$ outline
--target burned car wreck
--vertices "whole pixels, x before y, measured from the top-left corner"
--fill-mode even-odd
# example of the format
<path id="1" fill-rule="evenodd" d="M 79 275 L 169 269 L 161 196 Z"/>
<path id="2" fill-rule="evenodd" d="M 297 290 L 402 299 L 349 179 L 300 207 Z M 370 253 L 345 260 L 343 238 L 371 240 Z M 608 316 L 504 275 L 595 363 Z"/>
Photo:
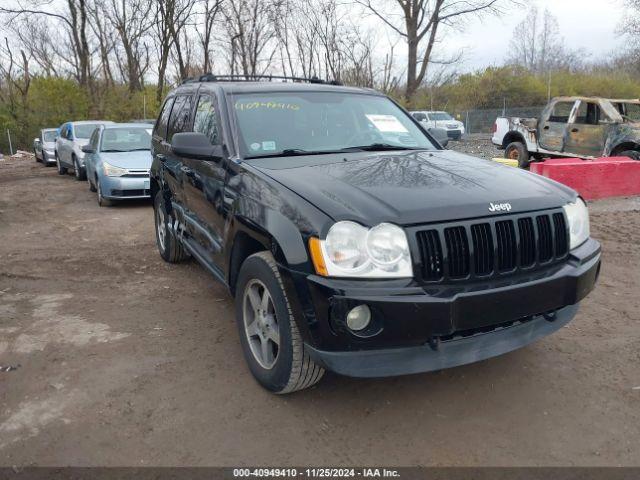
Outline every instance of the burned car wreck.
<path id="1" fill-rule="evenodd" d="M 539 160 L 549 157 L 576 157 L 585 158 L 619 156 L 625 156 L 640 161 L 640 100 L 618 100 L 590 97 L 559 97 L 550 101 L 539 118 L 499 117 L 494 127 L 493 143 L 504 150 L 506 158 L 518 161 L 520 167 L 526 168 L 531 160 Z"/>

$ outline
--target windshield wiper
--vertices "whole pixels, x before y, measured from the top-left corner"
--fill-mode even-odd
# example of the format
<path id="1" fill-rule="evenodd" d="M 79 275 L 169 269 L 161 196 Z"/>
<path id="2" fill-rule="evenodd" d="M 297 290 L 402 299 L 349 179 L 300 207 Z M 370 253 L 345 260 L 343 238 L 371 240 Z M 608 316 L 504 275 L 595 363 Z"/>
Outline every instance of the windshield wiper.
<path id="1" fill-rule="evenodd" d="M 367 151 L 380 151 L 403 150 L 428 150 L 425 148 L 402 146 L 383 143 L 374 143 L 374 144 L 359 146 L 347 147 L 340 150 L 343 151 L 350 151 L 354 150 Z"/>
<path id="2" fill-rule="evenodd" d="M 337 150 L 307 150 L 295 148 L 290 149 L 285 149 L 277 153 L 270 154 L 264 155 L 259 155 L 249 156 L 245 157 L 246 160 L 253 159 L 269 158 L 280 157 L 301 156 L 310 155 L 319 155 L 340 153 L 343 149 Z"/>
<path id="3" fill-rule="evenodd" d="M 127 150 L 109 149 L 105 149 L 107 150 L 101 150 L 101 153 L 122 153 L 127 152 Z"/>

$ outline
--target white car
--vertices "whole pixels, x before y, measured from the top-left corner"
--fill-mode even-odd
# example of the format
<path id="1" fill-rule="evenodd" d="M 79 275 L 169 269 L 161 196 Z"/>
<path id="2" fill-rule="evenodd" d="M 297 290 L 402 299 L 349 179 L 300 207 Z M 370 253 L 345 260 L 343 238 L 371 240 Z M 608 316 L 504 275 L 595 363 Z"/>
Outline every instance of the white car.
<path id="1" fill-rule="evenodd" d="M 60 133 L 56 140 L 55 149 L 55 158 L 59 175 L 65 175 L 69 168 L 73 170 L 77 180 L 86 180 L 86 175 L 84 161 L 85 154 L 82 150 L 82 146 L 89 144 L 89 139 L 95 129 L 101 125 L 112 124 L 115 122 L 107 121 L 79 121 L 64 123 L 60 128 Z"/>
<path id="2" fill-rule="evenodd" d="M 427 128 L 441 128 L 446 130 L 448 137 L 455 140 L 459 140 L 465 133 L 465 128 L 464 123 L 453 118 L 449 113 L 442 111 L 412 111 L 411 113 L 417 121 Z"/>

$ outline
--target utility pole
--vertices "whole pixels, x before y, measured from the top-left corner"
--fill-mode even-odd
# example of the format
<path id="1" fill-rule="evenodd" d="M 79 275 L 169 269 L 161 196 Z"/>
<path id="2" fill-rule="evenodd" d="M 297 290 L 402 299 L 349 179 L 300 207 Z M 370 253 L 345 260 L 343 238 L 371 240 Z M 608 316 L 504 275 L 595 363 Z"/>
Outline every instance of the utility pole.
<path id="1" fill-rule="evenodd" d="M 146 111 L 146 94 L 144 94 L 143 97 L 143 119 L 145 119 L 147 118 Z"/>
<path id="2" fill-rule="evenodd" d="M 9 142 L 10 153 L 11 157 L 14 153 L 13 154 L 12 143 L 9 129 L 7 129 L 8 142 Z"/>

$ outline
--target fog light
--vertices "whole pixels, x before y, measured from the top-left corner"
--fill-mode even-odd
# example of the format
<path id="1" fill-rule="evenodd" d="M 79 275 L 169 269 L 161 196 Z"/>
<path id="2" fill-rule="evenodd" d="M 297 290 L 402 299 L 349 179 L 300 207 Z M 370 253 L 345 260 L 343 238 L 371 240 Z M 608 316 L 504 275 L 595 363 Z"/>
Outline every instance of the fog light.
<path id="1" fill-rule="evenodd" d="M 351 310 L 347 315 L 346 320 L 347 325 L 349 329 L 356 332 L 364 330 L 369 324 L 371 320 L 371 313 L 369 307 L 365 305 L 359 305 Z"/>

